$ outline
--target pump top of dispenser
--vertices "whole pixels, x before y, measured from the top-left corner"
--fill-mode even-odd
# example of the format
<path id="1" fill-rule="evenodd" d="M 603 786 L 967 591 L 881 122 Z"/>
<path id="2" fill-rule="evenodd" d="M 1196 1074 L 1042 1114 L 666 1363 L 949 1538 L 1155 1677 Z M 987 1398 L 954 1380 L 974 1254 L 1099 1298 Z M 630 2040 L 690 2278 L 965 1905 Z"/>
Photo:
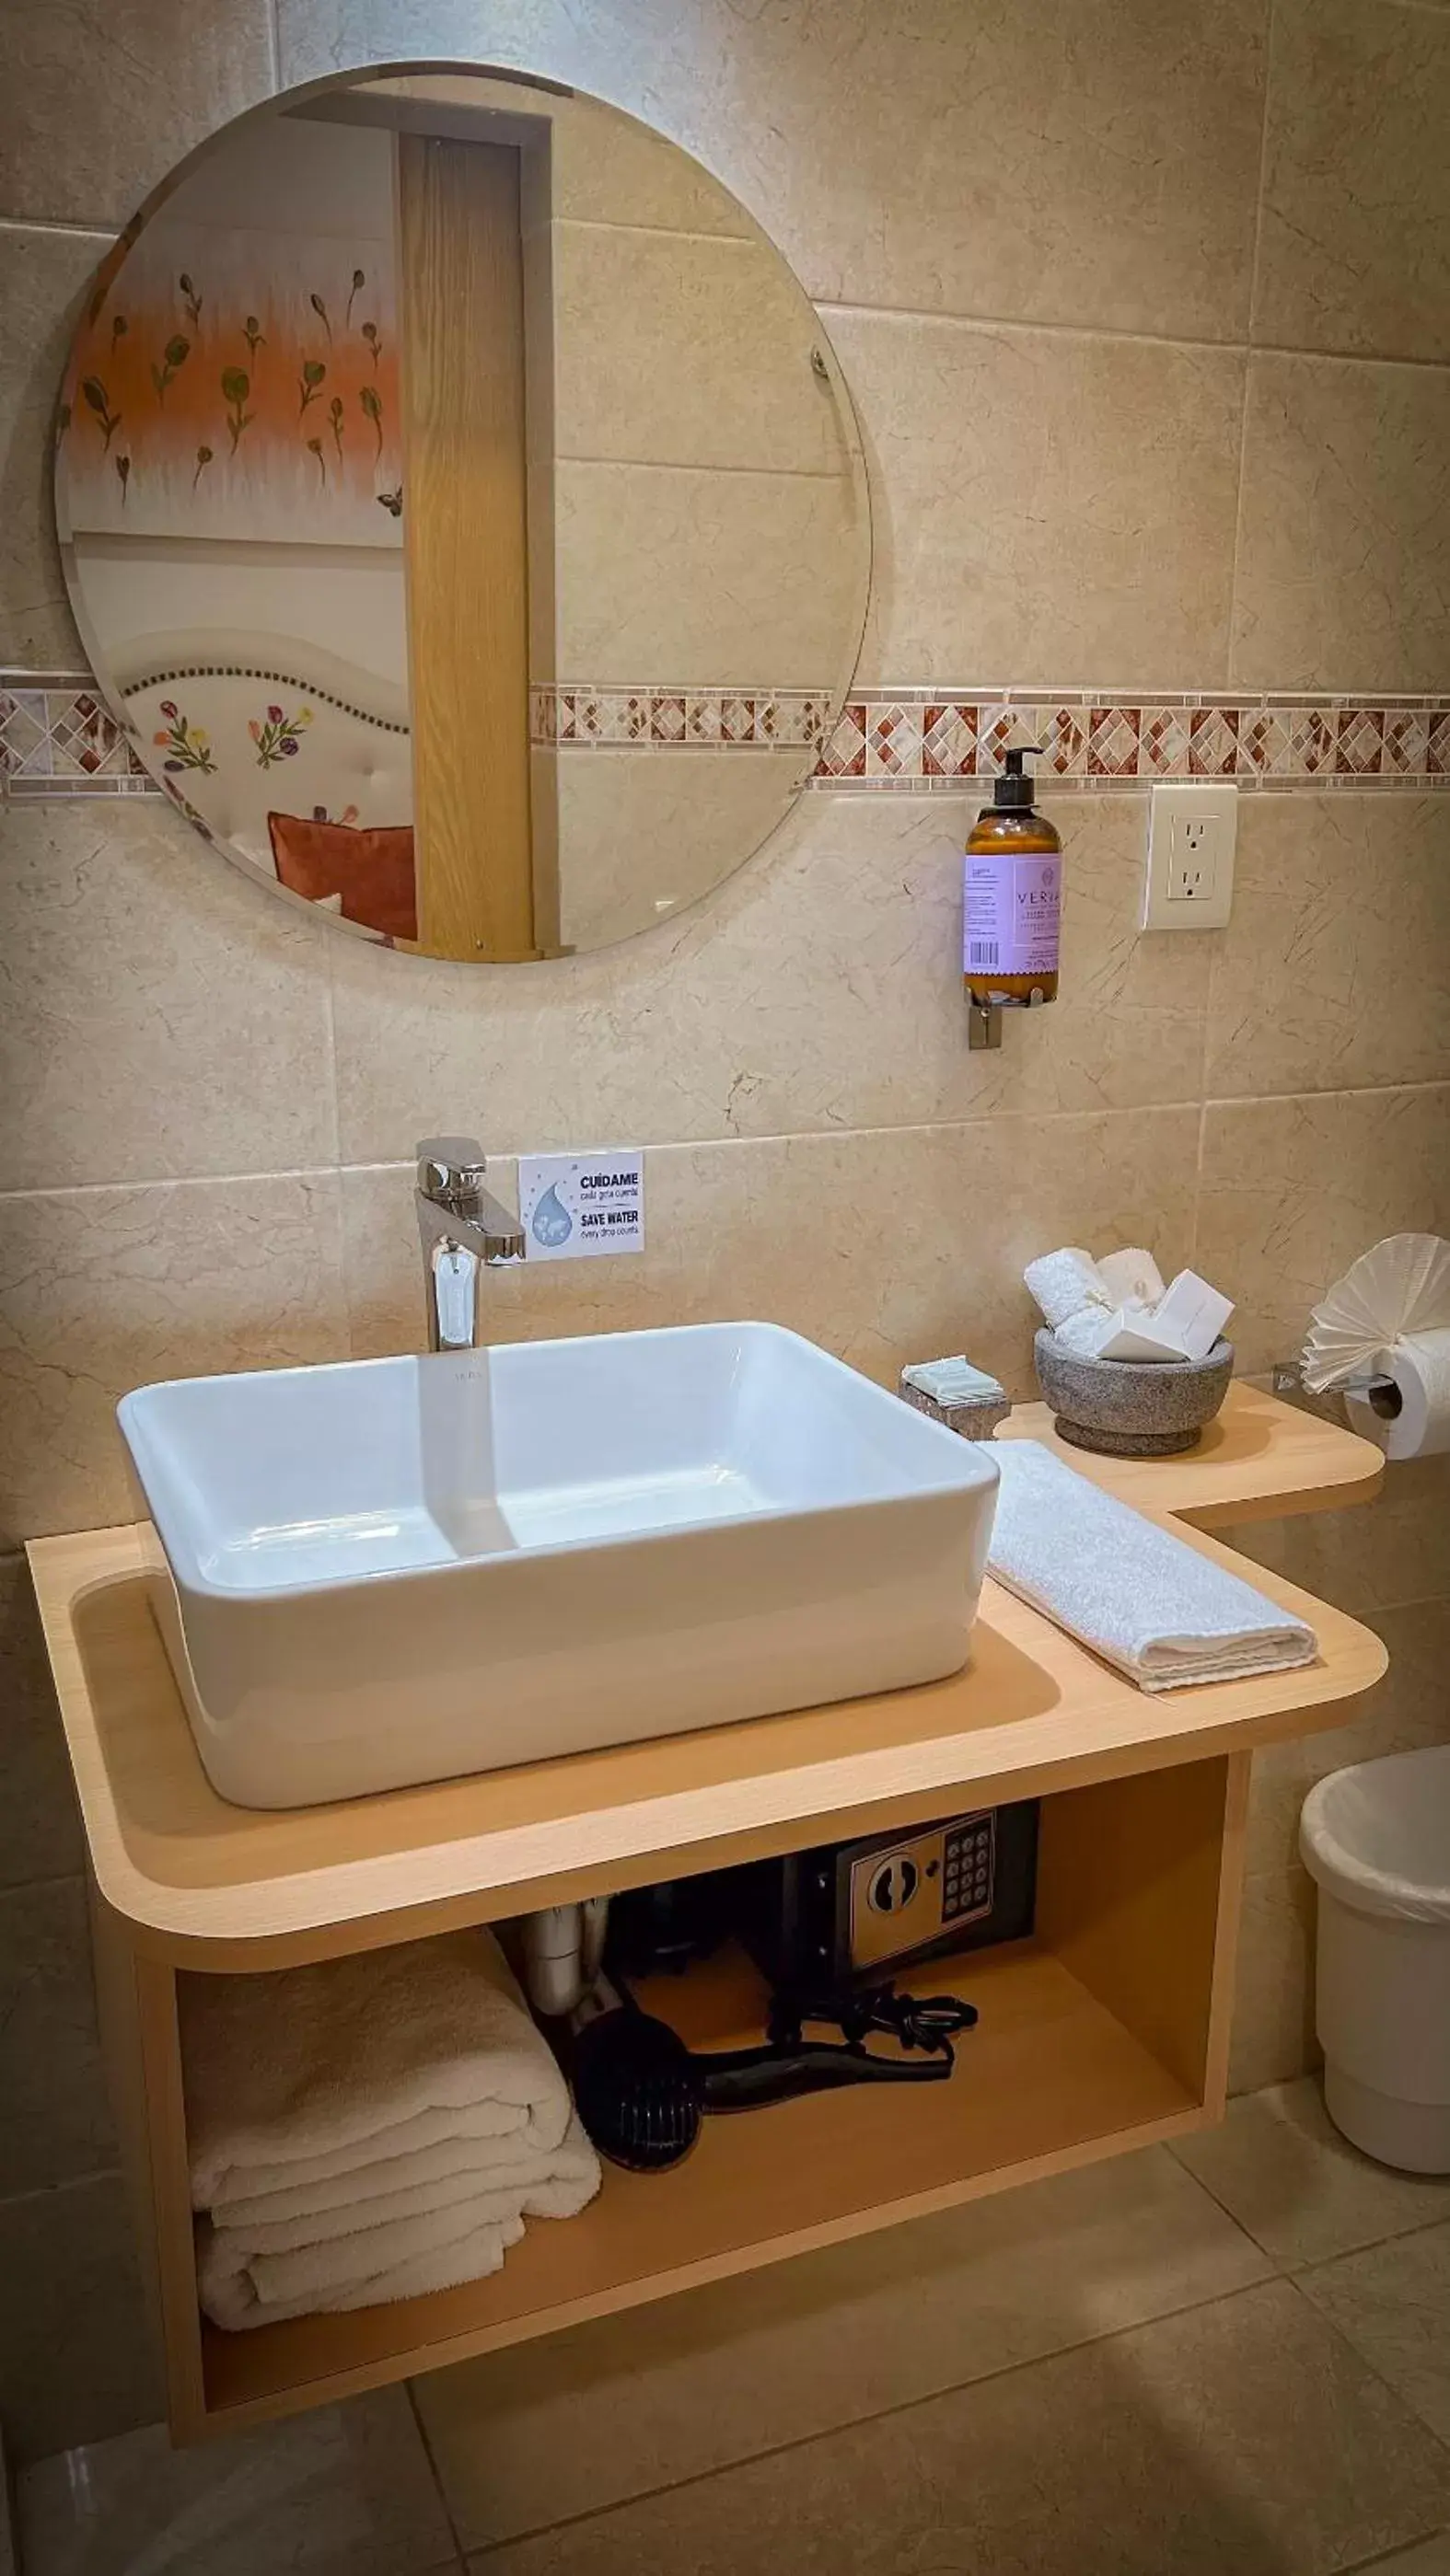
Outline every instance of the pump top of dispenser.
<path id="1" fill-rule="evenodd" d="M 1041 745 L 1013 746 L 1004 752 L 1004 768 L 994 781 L 993 802 L 998 810 L 1027 811 L 1032 810 L 1035 782 L 1032 776 L 1024 772 L 1024 762 L 1029 753 L 1035 756 L 1040 753 Z"/>

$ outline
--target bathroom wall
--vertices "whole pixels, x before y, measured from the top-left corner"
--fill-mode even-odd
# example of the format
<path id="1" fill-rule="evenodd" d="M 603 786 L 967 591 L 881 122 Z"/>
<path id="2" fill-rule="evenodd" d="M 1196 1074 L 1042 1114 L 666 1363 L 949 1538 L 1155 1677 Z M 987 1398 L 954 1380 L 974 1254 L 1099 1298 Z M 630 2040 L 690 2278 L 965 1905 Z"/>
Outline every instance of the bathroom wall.
<path id="1" fill-rule="evenodd" d="M 1057 793 L 1070 882 L 1063 1001 L 969 1058 L 956 957 L 962 796 L 813 788 L 771 847 L 707 907 L 624 948 L 541 971 L 456 969 L 375 955 L 267 900 L 145 796 L 9 803 L 0 813 L 0 1079 L 9 1110 L 0 1139 L 0 1521 L 5 1545 L 125 1513 L 110 1407 L 145 1377 L 415 1346 L 420 1322 L 405 1160 L 418 1132 L 476 1124 L 495 1151 L 589 1142 L 647 1144 L 650 1248 L 638 1262 L 560 1267 L 496 1284 L 499 1335 L 754 1311 L 801 1327 L 886 1379 L 903 1359 L 962 1347 L 1028 1385 L 1023 1259 L 1057 1240 L 1149 1240 L 1168 1264 L 1191 1258 L 1235 1295 L 1247 1368 L 1293 1349 L 1313 1295 L 1366 1241 L 1402 1225 L 1450 1230 L 1450 797 L 1379 784 L 1244 795 L 1235 920 L 1222 935 L 1136 937 L 1146 791 Z M 1095 689 L 1143 706 L 1159 691 L 1430 693 L 1450 684 L 1450 7 L 1407 0 L 915 0 L 597 0 L 205 0 L 84 0 L 0 18 L 0 664 L 77 670 L 45 500 L 47 417 L 79 293 L 112 232 L 184 149 L 279 82 L 432 49 L 575 78 L 693 146 L 770 228 L 821 305 L 860 406 L 874 482 L 878 574 L 862 679 L 872 691 L 967 683 Z M 0 1800 L 0 2418 L 23 2455 L 153 2414 L 90 2021 L 80 1857 L 18 1557 L 10 1554 Z M 1255 2084 L 1304 2065 L 1305 1891 L 1291 1860 L 1297 1786 L 1341 1751 L 1447 1732 L 1447 1462 L 1395 1473 L 1384 1505 L 1249 1539 L 1384 1628 L 1396 1668 L 1353 1735 L 1266 1760 L 1255 1808 L 1235 2080 Z"/>

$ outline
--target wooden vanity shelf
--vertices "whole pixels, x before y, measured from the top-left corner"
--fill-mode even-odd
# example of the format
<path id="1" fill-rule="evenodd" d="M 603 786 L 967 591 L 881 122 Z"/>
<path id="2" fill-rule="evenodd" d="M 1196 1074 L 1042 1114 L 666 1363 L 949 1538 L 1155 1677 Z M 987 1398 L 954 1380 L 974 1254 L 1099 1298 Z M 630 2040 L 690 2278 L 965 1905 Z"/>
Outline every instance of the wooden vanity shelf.
<path id="1" fill-rule="evenodd" d="M 1256 1566 L 1242 1569 L 1317 1627 L 1321 1657 L 1302 1671 L 1147 1696 L 989 1582 L 966 1673 L 915 1690 L 316 1809 L 263 1813 L 226 1805 L 205 1780 L 146 1601 L 136 1532 L 116 1530 L 34 1542 L 30 1552 L 89 1844 L 102 2026 L 139 2235 L 156 2293 L 173 2434 L 183 2441 L 297 2410 L 1206 2124 L 1222 2115 L 1251 1747 L 1347 1719 L 1387 1660 L 1374 1634 Z M 505 1917 L 552 1903 L 1025 1795 L 1044 1799 L 1035 1937 L 922 1972 L 923 1989 L 961 1988 L 982 2010 L 947 2085 L 817 2096 L 761 2114 L 708 2120 L 695 2154 L 673 2174 L 642 2179 L 608 2168 L 601 2197 L 574 2221 L 534 2223 L 495 2279 L 393 2306 L 225 2335 L 197 2313 L 176 2006 L 177 1977 L 274 1968 Z M 1198 1453 L 1153 1464 L 1071 1457 L 1073 1464 L 1231 1566 L 1241 1561 L 1190 1525 L 1335 1506 L 1374 1495 L 1383 1463 L 1369 1444 L 1253 1391 L 1238 1387 Z M 729 1953 L 659 1990 L 659 2005 L 694 2044 L 727 2044 L 759 2031 L 763 1992 L 747 1962 Z M 1024 1407 L 1003 1434 L 1051 1437 L 1041 1407 Z"/>

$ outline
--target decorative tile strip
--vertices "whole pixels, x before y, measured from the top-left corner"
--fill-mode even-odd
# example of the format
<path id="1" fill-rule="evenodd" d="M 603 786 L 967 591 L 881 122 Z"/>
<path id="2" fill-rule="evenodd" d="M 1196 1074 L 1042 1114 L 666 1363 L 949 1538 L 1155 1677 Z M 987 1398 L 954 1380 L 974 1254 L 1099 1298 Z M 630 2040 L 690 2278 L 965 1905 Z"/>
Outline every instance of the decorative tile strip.
<path id="1" fill-rule="evenodd" d="M 1243 788 L 1425 790 L 1450 788 L 1450 699 L 1406 696 L 1378 700 L 1292 692 L 1237 698 L 1218 693 L 992 690 L 953 691 L 923 687 L 849 698 L 824 745 L 813 786 L 837 790 L 960 793 L 999 774 L 1007 743 L 1035 739 L 1041 747 L 1036 776 L 1050 790 L 1111 792 L 1168 779 L 1230 779 Z"/>
<path id="2" fill-rule="evenodd" d="M 161 794 L 127 741 L 124 731 L 103 704 L 88 674 L 32 674 L 0 670 L 0 793 L 14 801 L 65 799 L 75 796 Z"/>
<path id="3" fill-rule="evenodd" d="M 1450 787 L 1450 697 L 1399 695 L 1376 699 L 1304 692 L 1235 697 L 1230 694 L 919 687 L 850 697 L 832 725 L 828 693 L 808 690 L 562 684 L 530 691 L 532 741 L 563 750 L 795 751 L 815 754 L 814 788 L 874 792 L 964 792 L 998 774 L 1008 741 L 1034 737 L 1042 746 L 1037 775 L 1049 790 L 1113 792 L 1163 779 L 1230 778 L 1247 789 L 1366 789 L 1422 792 Z M 87 674 L 0 671 L 0 795 L 15 800 L 160 793 Z"/>

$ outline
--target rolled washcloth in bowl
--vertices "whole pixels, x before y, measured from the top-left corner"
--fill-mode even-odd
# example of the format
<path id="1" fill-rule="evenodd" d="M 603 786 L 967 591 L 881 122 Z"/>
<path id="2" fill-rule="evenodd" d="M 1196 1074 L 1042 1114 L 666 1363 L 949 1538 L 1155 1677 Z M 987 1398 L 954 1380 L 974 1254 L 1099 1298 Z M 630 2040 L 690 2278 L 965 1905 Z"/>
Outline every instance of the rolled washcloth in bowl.
<path id="1" fill-rule="evenodd" d="M 1022 1276 L 1049 1328 L 1054 1330 L 1067 1319 L 1091 1306 L 1110 1312 L 1118 1300 L 1110 1294 L 1091 1255 L 1081 1247 L 1068 1246 L 1039 1257 L 1027 1265 Z"/>
<path id="2" fill-rule="evenodd" d="M 1039 1443 L 1010 1441 L 993 1444 L 1001 1474 L 988 1564 L 994 1577 L 1144 1688 L 1153 1691 L 1287 1669 L 1314 1661 L 1318 1650 L 1314 1631 L 1263 1593 L 1069 1468 Z"/>

